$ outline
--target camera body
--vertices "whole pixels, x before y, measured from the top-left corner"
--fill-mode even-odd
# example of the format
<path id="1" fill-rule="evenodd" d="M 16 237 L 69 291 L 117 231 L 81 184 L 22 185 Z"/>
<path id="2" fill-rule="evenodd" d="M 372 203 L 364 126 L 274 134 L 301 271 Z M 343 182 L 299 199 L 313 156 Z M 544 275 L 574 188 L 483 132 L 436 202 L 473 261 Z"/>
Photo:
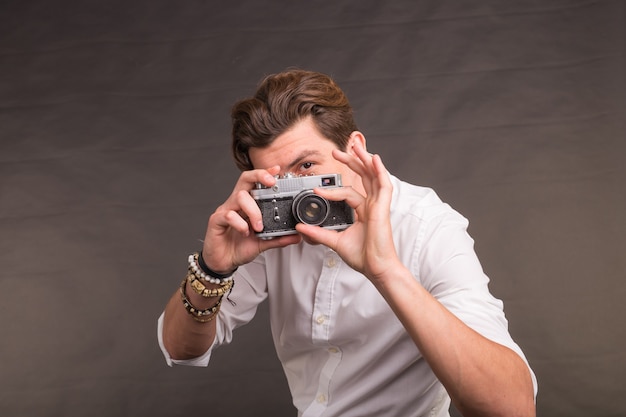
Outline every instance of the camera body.
<path id="1" fill-rule="evenodd" d="M 278 178 L 274 186 L 268 188 L 258 182 L 250 193 L 257 203 L 262 214 L 264 228 L 262 232 L 258 232 L 257 236 L 263 239 L 270 239 L 274 237 L 293 234 L 297 233 L 294 226 L 299 222 L 336 230 L 343 230 L 354 223 L 354 210 L 344 201 L 330 201 L 314 193 L 313 188 L 333 188 L 342 187 L 340 174 L 315 175 L 307 176 L 295 176 L 289 173 L 283 177 Z"/>

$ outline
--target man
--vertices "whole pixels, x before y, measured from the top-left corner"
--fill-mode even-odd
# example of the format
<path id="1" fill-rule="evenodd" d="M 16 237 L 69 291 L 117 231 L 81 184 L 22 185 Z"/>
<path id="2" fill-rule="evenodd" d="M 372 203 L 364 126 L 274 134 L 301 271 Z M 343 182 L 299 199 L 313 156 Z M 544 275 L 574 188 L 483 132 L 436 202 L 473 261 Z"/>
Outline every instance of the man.
<path id="1" fill-rule="evenodd" d="M 472 240 L 466 233 L 467 221 L 439 199 L 432 190 L 407 184 L 389 174 L 378 156 L 367 153 L 364 135 L 356 129 L 348 100 L 333 80 L 323 74 L 293 69 L 265 78 L 252 98 L 239 102 L 233 109 L 233 151 L 238 165 L 243 171 L 229 198 L 210 217 L 201 253 L 189 259 L 189 275 L 168 303 L 159 323 L 159 340 L 168 362 L 207 366 L 213 348 L 230 341 L 233 329 L 252 320 L 258 304 L 268 297 L 273 339 L 300 416 L 447 416 L 451 399 L 464 416 L 535 416 L 536 381 L 521 351 L 509 336 L 501 302 L 488 293 L 488 281 L 474 253 Z M 331 201 L 346 201 L 355 211 L 355 223 L 342 232 L 300 223 L 295 227 L 298 233 L 267 240 L 256 237 L 263 229 L 261 211 L 249 191 L 258 183 L 271 188 L 286 172 L 300 175 L 341 174 L 344 187 L 315 189 L 315 193 Z"/>

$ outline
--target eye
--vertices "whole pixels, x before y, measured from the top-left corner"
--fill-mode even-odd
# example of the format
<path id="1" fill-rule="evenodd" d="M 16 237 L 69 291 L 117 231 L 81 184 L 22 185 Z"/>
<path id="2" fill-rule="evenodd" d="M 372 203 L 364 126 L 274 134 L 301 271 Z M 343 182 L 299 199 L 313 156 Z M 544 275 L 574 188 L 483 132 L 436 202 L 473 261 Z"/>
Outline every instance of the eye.
<path id="1" fill-rule="evenodd" d="M 314 164 L 311 162 L 305 162 L 301 164 L 300 167 L 303 170 L 307 170 L 311 169 Z"/>

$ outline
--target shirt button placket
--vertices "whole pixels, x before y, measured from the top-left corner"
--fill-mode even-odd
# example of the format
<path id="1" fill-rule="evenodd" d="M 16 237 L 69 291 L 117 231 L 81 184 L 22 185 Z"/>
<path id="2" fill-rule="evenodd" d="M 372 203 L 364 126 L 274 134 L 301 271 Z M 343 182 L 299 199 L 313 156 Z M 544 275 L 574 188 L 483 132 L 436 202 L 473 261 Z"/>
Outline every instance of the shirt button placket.
<path id="1" fill-rule="evenodd" d="M 329 249 L 322 260 L 323 266 L 316 289 L 312 320 L 312 343 L 327 350 L 329 356 L 327 361 L 322 366 L 318 383 L 317 393 L 304 415 L 309 416 L 320 416 L 328 406 L 331 395 L 330 388 L 330 384 L 336 369 L 341 359 L 341 352 L 337 347 L 330 345 L 329 339 L 333 322 L 333 299 L 335 291 L 335 280 L 338 273 L 341 262 L 336 253 Z"/>

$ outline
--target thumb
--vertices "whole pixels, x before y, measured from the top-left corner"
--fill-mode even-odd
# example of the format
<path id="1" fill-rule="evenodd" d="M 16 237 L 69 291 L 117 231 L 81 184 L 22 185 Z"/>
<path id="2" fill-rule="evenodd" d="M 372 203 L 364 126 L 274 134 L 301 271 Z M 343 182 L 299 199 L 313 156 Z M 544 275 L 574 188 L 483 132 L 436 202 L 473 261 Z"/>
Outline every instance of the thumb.
<path id="1" fill-rule="evenodd" d="M 296 226 L 296 230 L 303 236 L 304 236 L 306 241 L 315 244 L 321 244 L 326 246 L 334 250 L 336 249 L 338 238 L 338 233 L 333 230 L 326 229 L 322 227 L 310 225 L 302 223 L 298 223 Z"/>

